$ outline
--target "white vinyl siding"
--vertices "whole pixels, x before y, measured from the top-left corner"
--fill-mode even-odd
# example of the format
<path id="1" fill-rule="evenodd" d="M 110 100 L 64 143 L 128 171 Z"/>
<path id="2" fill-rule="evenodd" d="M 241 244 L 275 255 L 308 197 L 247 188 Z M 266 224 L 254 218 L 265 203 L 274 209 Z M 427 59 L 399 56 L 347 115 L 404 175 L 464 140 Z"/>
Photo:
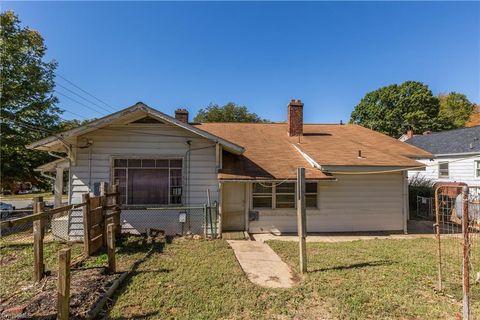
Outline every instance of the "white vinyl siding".
<path id="1" fill-rule="evenodd" d="M 361 175 L 336 175 L 338 181 L 332 182 L 318 182 L 317 208 L 307 208 L 307 232 L 341 232 L 364 231 L 403 230 L 404 224 L 406 197 L 404 190 L 406 180 L 402 173 L 393 173 L 389 174 Z M 249 221 L 249 232 L 297 232 L 295 209 L 251 209 L 258 212 L 259 221 Z"/>
<path id="2" fill-rule="evenodd" d="M 159 125 L 140 125 L 114 126 L 101 129 L 77 138 L 77 157 L 76 162 L 72 167 L 72 203 L 81 203 L 81 195 L 90 189 L 93 193 L 94 184 L 104 181 L 112 182 L 112 175 L 113 159 L 134 157 L 143 158 L 178 158 L 184 160 L 184 179 L 188 178 L 189 187 L 185 187 L 183 201 L 185 205 L 200 206 L 206 202 L 206 189 L 210 189 L 212 200 L 218 201 L 218 185 L 215 152 L 215 143 L 171 125 L 157 124 Z M 91 170 L 89 170 L 90 148 L 78 148 L 85 145 L 86 138 L 94 141 L 91 147 Z M 188 149 L 187 140 L 191 140 L 190 166 L 185 158 Z"/>
<path id="3" fill-rule="evenodd" d="M 408 172 L 409 180 L 417 176 L 423 178 L 428 179 L 434 182 L 464 182 L 471 186 L 480 186 L 480 178 L 477 174 L 477 166 L 476 162 L 480 161 L 480 154 L 476 158 L 472 155 L 458 155 L 460 156 L 441 157 L 432 160 L 428 159 L 422 159 L 418 161 L 428 165 L 424 170 L 412 170 Z M 439 178 L 438 164 L 442 162 L 449 162 L 448 178 Z"/>

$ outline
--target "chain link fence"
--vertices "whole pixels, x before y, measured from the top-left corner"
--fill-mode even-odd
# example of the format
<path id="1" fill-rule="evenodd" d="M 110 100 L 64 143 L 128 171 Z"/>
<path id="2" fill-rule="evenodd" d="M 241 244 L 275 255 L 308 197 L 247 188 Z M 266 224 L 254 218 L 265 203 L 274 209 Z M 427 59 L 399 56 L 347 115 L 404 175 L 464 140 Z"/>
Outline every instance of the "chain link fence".
<path id="1" fill-rule="evenodd" d="M 429 197 L 417 196 L 416 216 L 427 220 L 434 220 L 435 218 L 435 209 L 434 198 Z"/>
<path id="2" fill-rule="evenodd" d="M 167 235 L 179 235 L 194 234 L 212 237 L 217 237 L 218 233 L 218 208 L 216 204 L 210 207 L 205 206 L 201 207 L 123 207 L 121 213 L 122 233 L 139 234 L 147 234 L 152 230 L 159 231 Z"/>

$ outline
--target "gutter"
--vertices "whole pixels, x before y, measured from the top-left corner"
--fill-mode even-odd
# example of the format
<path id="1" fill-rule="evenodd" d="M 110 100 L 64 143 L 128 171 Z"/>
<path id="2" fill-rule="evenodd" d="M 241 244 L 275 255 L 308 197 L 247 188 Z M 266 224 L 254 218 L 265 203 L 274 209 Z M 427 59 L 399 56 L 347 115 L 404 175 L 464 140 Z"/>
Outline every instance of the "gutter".
<path id="1" fill-rule="evenodd" d="M 480 151 L 476 151 L 478 152 L 472 152 L 460 153 L 442 154 L 433 154 L 434 158 L 440 157 L 457 156 L 463 156 L 476 155 L 480 155 Z"/>
<path id="2" fill-rule="evenodd" d="M 284 181 L 296 182 L 296 178 L 289 178 L 287 179 L 264 179 L 266 180 L 260 179 L 219 179 L 219 183 L 229 183 L 236 182 L 234 183 L 251 182 L 259 182 L 272 183 Z M 327 179 L 306 179 L 307 182 L 336 182 L 339 180 L 336 178 L 331 178 Z"/>

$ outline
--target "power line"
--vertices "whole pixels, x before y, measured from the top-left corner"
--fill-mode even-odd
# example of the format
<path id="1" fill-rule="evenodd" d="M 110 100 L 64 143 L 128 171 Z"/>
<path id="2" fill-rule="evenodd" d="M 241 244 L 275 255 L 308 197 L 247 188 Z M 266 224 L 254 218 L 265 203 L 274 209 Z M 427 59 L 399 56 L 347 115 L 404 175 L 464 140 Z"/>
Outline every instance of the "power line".
<path id="1" fill-rule="evenodd" d="M 66 109 L 62 111 L 69 113 L 84 119 L 87 120 L 91 119 L 84 116 Z M 65 121 L 71 121 L 60 117 L 59 117 L 61 119 Z"/>
<path id="2" fill-rule="evenodd" d="M 64 86 L 60 84 L 55 84 L 57 85 L 73 94 L 90 103 L 104 110 L 109 113 L 112 111 L 110 110 L 109 110 L 102 106 L 88 99 Z"/>
<path id="3" fill-rule="evenodd" d="M 40 128 L 32 124 L 21 121 L 17 119 L 12 119 L 3 117 L 3 119 L 4 119 L 21 127 L 31 130 L 52 135 L 63 142 L 68 145 L 68 142 L 60 135 L 50 130 L 48 130 L 44 128 Z"/>
<path id="4" fill-rule="evenodd" d="M 62 93 L 57 90 L 56 89 L 56 93 L 57 93 L 66 98 L 72 101 L 89 109 L 102 115 L 103 116 L 106 114 L 104 113 L 99 111 L 94 108 L 83 103 L 75 99 L 68 96 L 63 93 Z"/>
<path id="5" fill-rule="evenodd" d="M 77 85 L 63 76 L 57 73 L 58 78 L 59 77 L 73 86 L 79 90 L 100 102 L 111 109 L 112 111 L 116 111 L 115 108 L 110 105 L 104 101 L 98 98 L 92 94 L 81 88 Z"/>

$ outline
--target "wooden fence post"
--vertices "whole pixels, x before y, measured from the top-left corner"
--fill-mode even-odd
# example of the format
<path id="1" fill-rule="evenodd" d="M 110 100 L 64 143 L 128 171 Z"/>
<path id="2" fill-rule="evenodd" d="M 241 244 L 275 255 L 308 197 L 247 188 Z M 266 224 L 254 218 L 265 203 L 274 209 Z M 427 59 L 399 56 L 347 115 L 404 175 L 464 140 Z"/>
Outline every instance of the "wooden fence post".
<path id="1" fill-rule="evenodd" d="M 300 262 L 300 269 L 301 273 L 306 273 L 307 271 L 306 243 L 306 223 L 305 184 L 305 168 L 297 168 L 297 217 L 297 224 L 299 240 Z"/>
<path id="2" fill-rule="evenodd" d="M 115 185 L 111 185 L 111 192 L 116 194 L 112 197 L 111 204 L 113 205 L 117 205 L 115 206 L 120 207 L 119 194 L 119 188 L 118 184 L 113 184 Z M 119 209 L 117 214 L 115 215 L 113 219 L 115 224 L 115 230 L 116 236 L 117 238 L 121 236 L 121 216 L 120 218 L 121 213 L 120 209 Z"/>
<path id="3" fill-rule="evenodd" d="M 57 319 L 63 320 L 69 319 L 69 313 L 70 291 L 70 273 L 71 251 L 70 247 L 59 251 L 58 258 L 58 272 L 57 295 Z"/>
<path id="4" fill-rule="evenodd" d="M 34 253 L 34 274 L 33 276 L 34 282 L 38 282 L 43 278 L 45 270 L 43 259 L 43 246 L 45 222 L 45 218 L 40 218 L 40 219 L 33 221 L 33 237 L 34 241 L 33 245 Z M 35 197 L 33 201 L 33 214 L 39 213 L 44 211 L 44 206 L 43 197 Z"/>
<path id="5" fill-rule="evenodd" d="M 110 272 L 116 272 L 116 268 L 115 249 L 115 226 L 113 223 L 109 223 L 107 227 L 107 242 L 108 262 L 108 268 Z"/>
<path id="6" fill-rule="evenodd" d="M 91 221 L 90 212 L 90 195 L 87 193 L 82 195 L 82 200 L 85 204 L 82 209 L 83 210 L 83 214 L 84 242 L 84 254 L 86 257 L 90 256 L 90 224 L 91 226 L 90 219 Z"/>
<path id="7" fill-rule="evenodd" d="M 107 248 L 107 227 L 108 223 L 107 212 L 106 206 L 108 205 L 108 199 L 107 195 L 108 191 L 108 183 L 106 182 L 101 182 L 100 185 L 101 207 L 102 205 L 103 226 L 103 246 Z"/>

